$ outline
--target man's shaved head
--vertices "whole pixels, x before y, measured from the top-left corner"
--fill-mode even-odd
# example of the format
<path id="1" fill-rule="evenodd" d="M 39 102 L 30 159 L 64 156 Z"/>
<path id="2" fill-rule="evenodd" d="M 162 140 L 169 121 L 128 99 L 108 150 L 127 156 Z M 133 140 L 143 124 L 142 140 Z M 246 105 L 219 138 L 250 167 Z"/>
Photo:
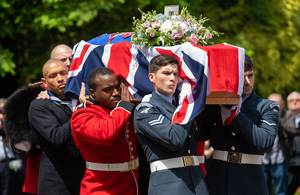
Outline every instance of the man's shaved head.
<path id="1" fill-rule="evenodd" d="M 61 61 L 66 65 L 69 70 L 70 68 L 72 57 L 72 49 L 68 46 L 64 44 L 59 44 L 61 45 L 57 45 L 52 51 L 51 54 L 50 59 L 60 60 Z"/>
<path id="2" fill-rule="evenodd" d="M 66 97 L 64 95 L 64 90 L 66 83 L 68 75 L 68 71 L 66 65 L 62 62 L 59 60 L 52 60 L 50 59 L 44 64 L 43 69 L 43 74 L 44 78 L 41 79 L 44 85 L 49 88 L 49 90 L 61 99 L 66 99 Z"/>
<path id="3" fill-rule="evenodd" d="M 43 71 L 42 69 L 43 75 L 44 79 L 45 78 L 48 70 L 48 68 L 51 64 L 56 63 L 61 63 L 61 61 L 59 60 L 53 59 L 51 59 L 47 61 L 43 66 Z"/>

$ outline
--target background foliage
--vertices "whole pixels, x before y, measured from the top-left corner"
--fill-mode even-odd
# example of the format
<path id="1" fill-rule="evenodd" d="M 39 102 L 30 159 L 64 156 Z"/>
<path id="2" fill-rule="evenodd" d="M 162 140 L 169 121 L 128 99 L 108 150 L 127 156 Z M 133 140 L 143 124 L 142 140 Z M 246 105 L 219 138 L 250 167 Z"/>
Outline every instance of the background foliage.
<path id="1" fill-rule="evenodd" d="M 201 15 L 210 19 L 205 23 L 219 32 L 225 32 L 219 38 L 212 40 L 215 44 L 224 42 L 245 48 L 247 54 L 253 58 L 255 66 L 255 87 L 257 94 L 265 98 L 272 92 L 277 92 L 282 94 L 284 98 L 292 91 L 300 91 L 300 36 L 300 0 L 233 0 L 229 1 L 217 0 L 167 0 L 163 1 L 157 0 L 94 0 L 87 1 L 77 0 L 33 0 L 29 1 L 7 0 L 0 0 L 0 97 L 7 97 L 22 85 L 40 80 L 42 67 L 49 57 L 52 48 L 58 44 L 63 43 L 72 47 L 81 40 L 89 40 L 99 35 L 107 33 L 132 31 L 132 21 L 133 16 L 140 18 L 139 7 L 145 12 L 153 9 L 162 14 L 164 5 L 180 4 L 180 8 L 187 7 L 191 14 L 197 17 Z"/>

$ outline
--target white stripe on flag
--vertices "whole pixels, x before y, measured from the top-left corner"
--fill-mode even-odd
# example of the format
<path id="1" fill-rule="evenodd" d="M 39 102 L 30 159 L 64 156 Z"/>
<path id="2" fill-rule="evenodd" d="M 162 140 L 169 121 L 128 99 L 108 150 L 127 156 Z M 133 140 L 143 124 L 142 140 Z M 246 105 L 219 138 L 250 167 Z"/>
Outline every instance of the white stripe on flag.
<path id="1" fill-rule="evenodd" d="M 103 54 L 101 59 L 104 66 L 106 67 L 108 66 L 109 58 L 110 60 L 111 50 L 112 44 L 107 44 L 109 45 L 105 45 L 104 48 Z"/>
<path id="2" fill-rule="evenodd" d="M 97 45 L 91 45 L 86 42 L 85 41 L 81 41 L 79 45 L 76 50 L 73 59 L 74 57 L 73 61 L 75 58 L 79 58 L 84 46 L 87 44 L 88 45 L 90 45 L 90 46 L 87 51 L 83 58 L 82 62 L 79 66 L 78 69 L 74 70 L 69 72 L 68 77 L 68 78 L 76 76 L 81 72 L 82 68 L 88 57 L 91 52 L 97 47 L 99 46 Z"/>

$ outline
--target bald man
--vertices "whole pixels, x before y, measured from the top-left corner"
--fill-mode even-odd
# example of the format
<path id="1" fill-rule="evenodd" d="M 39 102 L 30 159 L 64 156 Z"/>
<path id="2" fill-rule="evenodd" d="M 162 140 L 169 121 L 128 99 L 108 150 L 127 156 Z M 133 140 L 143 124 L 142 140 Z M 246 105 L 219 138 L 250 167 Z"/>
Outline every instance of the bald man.
<path id="1" fill-rule="evenodd" d="M 48 195 L 59 194 L 73 195 L 79 194 L 80 188 L 80 183 L 84 175 L 85 169 L 85 163 L 79 151 L 76 147 L 74 142 L 70 125 L 70 120 L 74 107 L 71 100 L 65 97 L 64 90 L 66 84 L 68 72 L 66 65 L 59 60 L 48 60 L 43 67 L 43 76 L 42 81 L 45 86 L 49 88 L 48 93 L 51 99 L 36 99 L 32 101 L 28 113 L 31 126 L 39 135 L 40 146 L 42 151 L 42 156 L 40 164 L 38 183 L 38 194 Z"/>
<path id="2" fill-rule="evenodd" d="M 68 46 L 64 44 L 60 44 L 53 48 L 52 52 L 51 53 L 50 59 L 54 59 L 62 61 L 67 67 L 69 71 L 71 65 L 72 55 L 72 49 Z"/>

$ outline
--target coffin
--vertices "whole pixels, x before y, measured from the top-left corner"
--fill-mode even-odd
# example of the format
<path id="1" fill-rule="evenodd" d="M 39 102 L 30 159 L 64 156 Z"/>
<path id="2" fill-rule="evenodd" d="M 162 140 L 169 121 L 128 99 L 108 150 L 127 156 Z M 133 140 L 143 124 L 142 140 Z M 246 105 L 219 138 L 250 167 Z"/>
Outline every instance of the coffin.
<path id="1" fill-rule="evenodd" d="M 109 68 L 114 71 L 117 76 L 125 78 L 129 86 L 129 90 L 132 95 L 132 101 L 140 102 L 142 97 L 152 92 L 154 88 L 148 78 L 148 65 L 150 60 L 155 56 L 161 54 L 167 54 L 175 56 L 179 59 L 181 72 L 179 76 L 182 79 L 187 79 L 191 84 L 191 88 L 198 86 L 197 92 L 193 89 L 191 97 L 206 96 L 196 103 L 234 105 L 239 104 L 239 98 L 242 94 L 243 89 L 244 71 L 244 49 L 224 43 L 210 46 L 202 46 L 185 43 L 181 45 L 169 47 L 164 47 L 160 46 L 154 47 L 144 47 L 131 44 L 130 39 L 130 34 L 126 33 L 115 34 L 115 33 L 97 37 L 87 42 L 82 41 L 75 45 L 73 49 L 73 58 L 65 91 L 66 96 L 72 98 L 78 98 L 80 91 L 81 82 L 85 82 L 86 92 L 87 98 L 89 94 L 89 89 L 86 82 L 87 74 L 94 68 L 98 66 L 104 66 Z"/>

